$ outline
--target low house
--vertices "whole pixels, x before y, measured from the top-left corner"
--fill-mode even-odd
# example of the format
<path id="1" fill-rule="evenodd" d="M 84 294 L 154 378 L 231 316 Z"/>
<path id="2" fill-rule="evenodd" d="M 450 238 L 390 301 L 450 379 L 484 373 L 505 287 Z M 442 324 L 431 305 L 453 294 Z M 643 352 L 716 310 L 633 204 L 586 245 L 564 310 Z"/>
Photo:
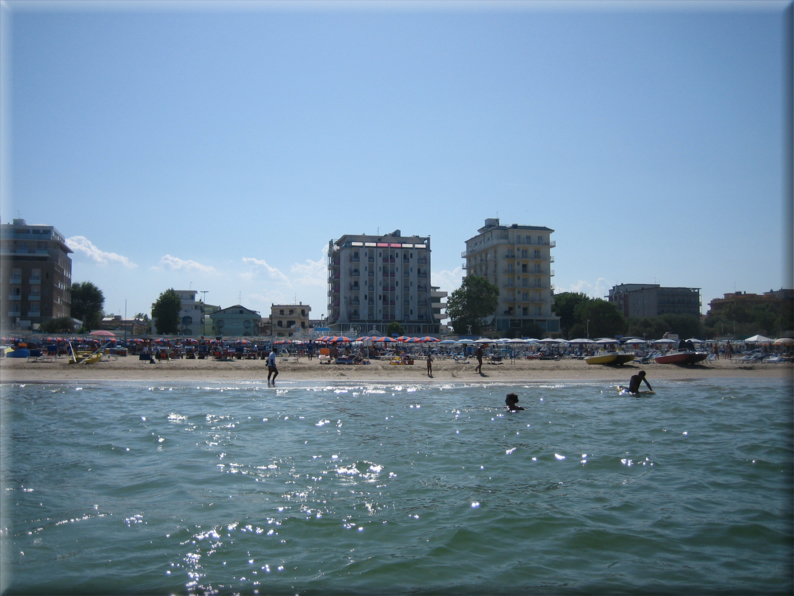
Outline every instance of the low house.
<path id="1" fill-rule="evenodd" d="M 258 312 L 239 305 L 234 305 L 209 314 L 212 321 L 213 334 L 229 337 L 237 337 L 257 335 L 262 318 Z"/>

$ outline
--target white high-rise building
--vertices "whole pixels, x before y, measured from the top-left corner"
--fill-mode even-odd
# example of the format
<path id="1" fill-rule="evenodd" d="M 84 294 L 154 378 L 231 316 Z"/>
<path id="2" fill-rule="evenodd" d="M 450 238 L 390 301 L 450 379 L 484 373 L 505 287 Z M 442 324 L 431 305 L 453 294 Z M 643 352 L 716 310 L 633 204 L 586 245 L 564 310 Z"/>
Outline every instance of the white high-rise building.
<path id="1" fill-rule="evenodd" d="M 550 265 L 554 260 L 549 251 L 557 244 L 549 239 L 554 230 L 544 227 L 513 224 L 509 226 L 501 226 L 498 218 L 485 219 L 485 225 L 478 230 L 478 234 L 466 241 L 466 250 L 461 255 L 465 260 L 466 276 L 474 275 L 483 277 L 500 288 L 499 303 L 492 321 L 498 332 L 518 331 L 527 324 L 534 323 L 547 332 L 559 332 L 559 319 L 552 311 L 553 288 L 550 278 L 555 274 Z"/>
<path id="2" fill-rule="evenodd" d="M 333 333 L 384 334 L 389 323 L 395 320 L 402 325 L 407 335 L 434 335 L 439 333 L 439 322 L 434 318 L 431 302 L 430 269 L 430 238 L 416 236 L 404 237 L 397 231 L 383 235 L 345 235 L 336 241 L 329 241 L 328 260 L 328 324 Z"/>

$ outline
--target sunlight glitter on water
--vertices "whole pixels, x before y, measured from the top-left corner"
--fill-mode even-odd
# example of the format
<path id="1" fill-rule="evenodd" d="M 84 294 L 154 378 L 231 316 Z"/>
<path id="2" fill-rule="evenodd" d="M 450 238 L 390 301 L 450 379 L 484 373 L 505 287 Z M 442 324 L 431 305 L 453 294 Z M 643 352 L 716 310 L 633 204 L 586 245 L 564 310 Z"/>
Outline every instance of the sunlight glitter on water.
<path id="1" fill-rule="evenodd" d="M 715 588 L 761 590 L 785 587 L 792 535 L 785 505 L 791 497 L 791 429 L 786 426 L 787 388 L 773 384 L 718 385 L 660 384 L 660 398 L 638 403 L 595 385 L 416 385 L 358 384 L 270 389 L 225 383 L 217 387 L 89 387 L 82 393 L 54 391 L 52 386 L 14 387 L 6 396 L 7 420 L 25 420 L 25 426 L 3 427 L 12 445 L 13 464 L 2 473 L 15 525 L 1 531 L 13 544 L 16 589 L 48 590 L 89 577 L 99 591 L 146 578 L 147 589 L 162 592 L 288 591 L 310 592 L 454 589 L 498 592 L 566 584 L 578 590 L 610 590 L 616 577 L 602 571 L 620 561 L 619 586 L 693 591 Z M 517 391 L 528 410 L 504 416 L 504 394 Z M 101 541 L 102 553 L 72 546 Z M 663 567 L 646 565 L 651 552 L 663 557 Z M 711 538 L 709 527 L 736 528 Z M 523 553 L 538 553 L 530 562 Z"/>

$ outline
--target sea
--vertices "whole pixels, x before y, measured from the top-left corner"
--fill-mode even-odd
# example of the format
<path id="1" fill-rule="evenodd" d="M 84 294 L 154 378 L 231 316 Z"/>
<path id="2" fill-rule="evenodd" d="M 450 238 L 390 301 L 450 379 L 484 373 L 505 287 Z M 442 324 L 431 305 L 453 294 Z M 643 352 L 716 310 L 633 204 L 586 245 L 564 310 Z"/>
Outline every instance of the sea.
<path id="1" fill-rule="evenodd" d="M 318 594 L 788 594 L 792 593 L 793 429 L 791 383 L 781 380 L 653 381 L 655 394 L 639 397 L 621 395 L 608 383 L 318 383 L 182 382 L 178 383 L 2 384 L 2 535 L 2 589 L 4 594 Z M 524 411 L 506 412 L 503 399 L 508 392 L 517 393 Z"/>

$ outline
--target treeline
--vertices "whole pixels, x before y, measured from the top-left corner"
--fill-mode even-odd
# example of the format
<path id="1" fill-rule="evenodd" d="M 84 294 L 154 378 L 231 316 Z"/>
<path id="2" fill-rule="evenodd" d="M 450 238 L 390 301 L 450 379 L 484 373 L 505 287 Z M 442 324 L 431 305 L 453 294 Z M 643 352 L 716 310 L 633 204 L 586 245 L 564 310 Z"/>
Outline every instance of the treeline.
<path id="1" fill-rule="evenodd" d="M 681 338 L 711 339 L 729 334 L 739 338 L 760 334 L 775 338 L 794 328 L 794 304 L 790 300 L 779 305 L 769 304 L 751 306 L 732 304 L 720 315 L 707 317 L 702 321 L 700 316 L 667 314 L 654 317 L 626 318 L 615 305 L 604 300 L 591 298 L 582 293 L 566 292 L 554 296 L 554 312 L 559 316 L 562 335 L 567 339 L 586 337 L 590 338 L 623 336 L 644 337 L 651 339 L 661 338 L 665 333 L 677 334 Z"/>

